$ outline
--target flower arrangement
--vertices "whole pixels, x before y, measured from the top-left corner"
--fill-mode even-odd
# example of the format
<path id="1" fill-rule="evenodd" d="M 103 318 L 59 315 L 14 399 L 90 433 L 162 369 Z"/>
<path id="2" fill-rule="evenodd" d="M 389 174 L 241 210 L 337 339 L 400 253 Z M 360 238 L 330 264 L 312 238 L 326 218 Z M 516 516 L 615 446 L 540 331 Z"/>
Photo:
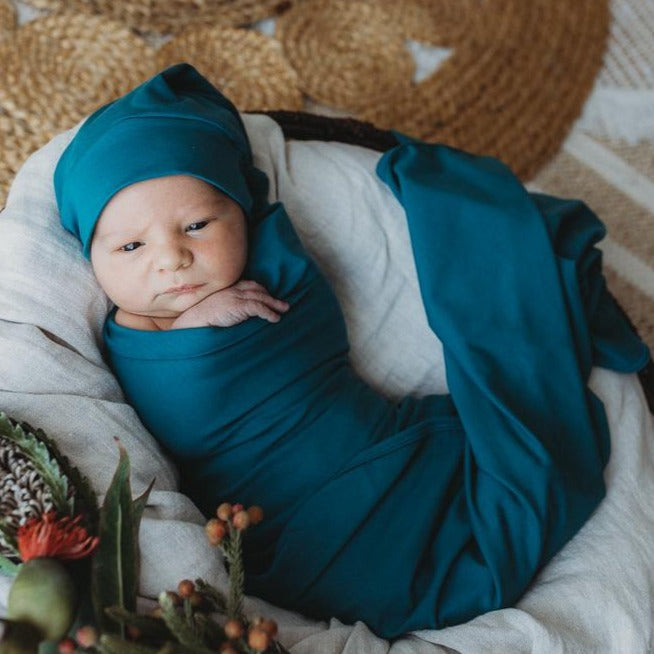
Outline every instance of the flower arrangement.
<path id="1" fill-rule="evenodd" d="M 152 485 L 139 498 L 131 498 L 129 455 L 119 443 L 119 462 L 101 508 L 87 480 L 60 454 L 52 440 L 26 423 L 18 423 L 0 413 L 0 571 L 15 575 L 9 594 L 7 619 L 0 619 L 5 628 L 0 643 L 0 654 L 59 653 L 90 652 L 100 654 L 233 654 L 282 653 L 286 651 L 275 639 L 277 627 L 274 621 L 261 617 L 247 618 L 243 611 L 244 568 L 242 558 L 242 539 L 247 529 L 264 519 L 261 507 L 222 503 L 207 524 L 205 530 L 209 543 L 222 551 L 229 570 L 229 589 L 226 596 L 202 579 L 180 581 L 177 589 L 161 592 L 156 608 L 145 615 L 135 610 L 139 572 L 138 528 Z"/>

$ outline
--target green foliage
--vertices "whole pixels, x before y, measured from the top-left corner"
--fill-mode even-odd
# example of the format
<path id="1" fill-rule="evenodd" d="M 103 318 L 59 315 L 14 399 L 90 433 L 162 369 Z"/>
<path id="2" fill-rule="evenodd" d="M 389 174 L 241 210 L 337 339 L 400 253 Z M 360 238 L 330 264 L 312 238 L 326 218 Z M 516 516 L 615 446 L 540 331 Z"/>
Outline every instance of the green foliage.
<path id="1" fill-rule="evenodd" d="M 162 616 L 165 623 L 180 644 L 202 651 L 209 652 L 204 646 L 205 645 L 202 633 L 195 621 L 193 613 L 187 609 L 182 613 L 178 612 L 171 597 L 168 593 L 164 592 L 159 596 L 159 601 L 162 611 Z"/>
<path id="2" fill-rule="evenodd" d="M 72 496 L 69 492 L 68 478 L 61 468 L 56 458 L 51 452 L 45 442 L 39 439 L 31 428 L 25 429 L 19 424 L 12 420 L 4 413 L 0 411 L 0 436 L 12 441 L 31 462 L 49 488 L 57 513 L 72 516 L 74 511 L 74 501 Z"/>
<path id="3" fill-rule="evenodd" d="M 244 619 L 242 603 L 244 591 L 245 576 L 242 555 L 241 531 L 237 530 L 230 524 L 228 525 L 229 531 L 229 537 L 223 545 L 223 550 L 225 559 L 229 566 L 229 577 L 230 581 L 226 612 L 228 618 L 242 621 Z"/>
<path id="4" fill-rule="evenodd" d="M 105 634 L 118 632 L 124 637 L 124 626 L 111 619 L 104 610 L 115 605 L 128 611 L 135 611 L 140 568 L 138 541 L 138 531 L 140 522 L 152 485 L 136 500 L 132 499 L 130 481 L 130 465 L 127 451 L 119 444 L 119 462 L 107 492 L 100 512 L 98 530 L 100 542 L 92 563 L 92 597 L 97 624 Z"/>
<path id="5" fill-rule="evenodd" d="M 225 614 L 227 609 L 227 602 L 223 593 L 200 578 L 195 580 L 195 584 L 198 590 L 202 595 L 208 604 L 208 608 L 213 612 Z"/>
<path id="6" fill-rule="evenodd" d="M 153 644 L 162 644 L 174 638 L 173 634 L 162 619 L 147 615 L 139 614 L 128 611 L 120 607 L 114 606 L 106 608 L 105 612 L 111 619 L 125 627 L 131 627 L 135 629 L 142 635 L 144 639 Z"/>
<path id="7" fill-rule="evenodd" d="M 16 575 L 20 568 L 20 565 L 15 563 L 8 558 L 4 556 L 0 555 L 0 573 L 8 574 L 12 576 Z"/>
<path id="8" fill-rule="evenodd" d="M 21 422 L 22 428 L 33 433 L 38 440 L 45 444 L 67 478 L 73 492 L 74 506 L 74 514 L 84 514 L 88 529 L 91 533 L 95 533 L 97 529 L 98 514 L 99 510 L 96 494 L 88 478 L 81 473 L 79 469 L 71 464 L 68 458 L 60 452 L 54 440 L 49 437 L 40 429 L 33 429 L 27 422 Z"/>

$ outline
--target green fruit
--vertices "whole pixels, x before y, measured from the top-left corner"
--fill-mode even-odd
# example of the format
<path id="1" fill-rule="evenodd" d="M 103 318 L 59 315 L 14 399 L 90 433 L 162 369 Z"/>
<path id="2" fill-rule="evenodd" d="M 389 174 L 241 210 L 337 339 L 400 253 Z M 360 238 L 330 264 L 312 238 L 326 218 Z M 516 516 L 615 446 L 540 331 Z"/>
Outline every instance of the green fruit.
<path id="1" fill-rule="evenodd" d="M 10 589 L 8 600 L 8 617 L 13 620 L 29 623 L 35 627 L 42 633 L 45 640 L 57 640 L 66 635 L 75 617 L 77 601 L 77 592 L 72 578 L 61 562 L 52 558 L 36 558 L 28 561 L 22 565 Z"/>

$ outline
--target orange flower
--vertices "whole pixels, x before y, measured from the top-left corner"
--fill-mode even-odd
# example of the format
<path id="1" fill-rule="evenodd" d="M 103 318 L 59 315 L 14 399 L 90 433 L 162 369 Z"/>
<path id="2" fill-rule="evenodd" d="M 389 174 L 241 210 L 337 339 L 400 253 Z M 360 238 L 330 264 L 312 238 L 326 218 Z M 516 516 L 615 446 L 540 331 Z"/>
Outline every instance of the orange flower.
<path id="1" fill-rule="evenodd" d="M 18 528 L 17 535 L 18 551 L 23 562 L 39 557 L 49 557 L 61 559 L 79 559 L 90 555 L 98 545 L 99 539 L 88 534 L 85 528 L 78 524 L 83 516 L 79 515 L 74 518 L 66 517 L 57 520 L 55 512 L 51 511 L 33 519 Z"/>

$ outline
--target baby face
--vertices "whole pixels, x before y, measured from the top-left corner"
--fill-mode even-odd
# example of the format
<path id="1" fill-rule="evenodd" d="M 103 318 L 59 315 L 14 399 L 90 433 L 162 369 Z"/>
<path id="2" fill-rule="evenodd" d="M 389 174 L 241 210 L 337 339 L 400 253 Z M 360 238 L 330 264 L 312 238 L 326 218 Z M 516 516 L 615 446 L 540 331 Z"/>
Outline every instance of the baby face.
<path id="1" fill-rule="evenodd" d="M 140 315 L 163 318 L 174 318 L 209 295 L 232 285 L 240 278 L 246 262 L 247 246 L 246 220 L 240 206 L 212 185 L 191 176 L 175 175 L 138 182 L 119 191 L 106 205 L 96 226 L 91 245 L 91 261 L 97 280 L 113 302 L 124 311 Z"/>

